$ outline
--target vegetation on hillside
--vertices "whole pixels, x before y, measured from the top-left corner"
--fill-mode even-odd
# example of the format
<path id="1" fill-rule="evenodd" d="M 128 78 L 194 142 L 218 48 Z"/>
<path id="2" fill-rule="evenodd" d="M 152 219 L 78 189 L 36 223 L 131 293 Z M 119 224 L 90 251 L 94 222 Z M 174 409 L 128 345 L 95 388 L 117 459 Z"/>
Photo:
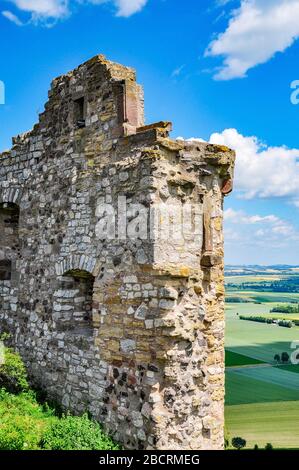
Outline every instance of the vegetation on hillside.
<path id="1" fill-rule="evenodd" d="M 5 348 L 5 362 L 0 367 L 0 450 L 36 450 L 40 449 L 55 450 L 116 450 L 120 447 L 108 436 L 104 433 L 100 425 L 90 419 L 86 414 L 80 417 L 65 415 L 59 415 L 46 403 L 40 403 L 37 398 L 36 393 L 30 389 L 25 368 L 20 356 L 10 349 Z"/>
<path id="2" fill-rule="evenodd" d="M 293 276 L 289 277 L 276 280 L 263 280 L 251 282 L 250 281 L 237 283 L 228 282 L 226 287 L 232 291 L 241 291 L 245 290 L 250 291 L 269 292 L 290 293 L 299 293 L 299 276 Z"/>
<path id="3" fill-rule="evenodd" d="M 241 315 L 239 316 L 240 320 L 254 321 L 255 322 L 270 324 L 276 324 L 279 326 L 284 327 L 291 328 L 295 326 L 295 322 L 287 320 L 277 320 L 272 318 L 260 316 L 252 316 L 254 315 L 247 316 Z"/>
<path id="4" fill-rule="evenodd" d="M 235 296 L 231 296 L 226 299 L 226 303 L 250 303 L 250 301 L 251 300 L 247 299 L 240 297 Z"/>
<path id="5" fill-rule="evenodd" d="M 270 313 L 284 313 L 286 314 L 299 313 L 299 302 L 298 304 L 292 305 L 282 305 L 280 306 L 278 305 L 274 307 L 270 310 Z"/>

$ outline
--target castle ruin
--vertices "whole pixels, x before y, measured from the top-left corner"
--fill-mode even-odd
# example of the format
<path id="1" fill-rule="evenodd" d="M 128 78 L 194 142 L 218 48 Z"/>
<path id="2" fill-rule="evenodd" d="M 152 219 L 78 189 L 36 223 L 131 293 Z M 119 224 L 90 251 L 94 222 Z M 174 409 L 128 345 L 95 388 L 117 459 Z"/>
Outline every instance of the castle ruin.
<path id="1" fill-rule="evenodd" d="M 205 143 L 169 139 L 172 124 L 165 122 L 144 126 L 143 94 L 132 69 L 108 61 L 102 56 L 96 56 L 73 71 L 54 80 L 43 112 L 33 130 L 14 138 L 11 150 L 0 154 L 0 331 L 10 333 L 10 341 L 23 357 L 33 384 L 46 391 L 48 397 L 57 401 L 66 409 L 78 414 L 88 411 L 118 441 L 127 449 L 223 449 L 224 429 L 224 287 L 223 264 L 223 197 L 232 190 L 234 153 L 225 147 Z"/>

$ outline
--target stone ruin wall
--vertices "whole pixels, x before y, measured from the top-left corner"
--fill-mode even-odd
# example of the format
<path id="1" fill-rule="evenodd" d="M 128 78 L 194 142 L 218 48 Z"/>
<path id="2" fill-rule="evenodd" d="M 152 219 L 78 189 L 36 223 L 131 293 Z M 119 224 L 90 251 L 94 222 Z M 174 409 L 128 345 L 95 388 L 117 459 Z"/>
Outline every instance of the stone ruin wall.
<path id="1" fill-rule="evenodd" d="M 144 126 L 142 88 L 136 84 L 134 70 L 107 61 L 103 56 L 97 56 L 73 71 L 54 80 L 45 109 L 32 131 L 14 138 L 12 150 L 0 154 L 0 330 L 11 333 L 10 342 L 22 355 L 34 385 L 46 391 L 49 398 L 54 399 L 73 412 L 82 413 L 87 410 L 127 449 L 223 449 L 224 407 L 224 303 L 222 219 L 224 195 L 231 191 L 234 155 L 228 148 L 197 142 L 174 141 L 169 138 L 170 124 L 165 122 Z M 99 213 L 99 201 L 118 207 L 120 195 L 129 203 L 141 204 L 148 209 L 182 207 L 189 203 L 201 210 L 202 229 L 198 242 L 190 236 L 184 242 L 159 236 L 157 230 L 149 225 L 147 239 L 125 237 L 120 226 L 110 239 L 98 235 L 104 215 Z M 137 214 L 128 214 L 128 222 L 136 223 Z"/>

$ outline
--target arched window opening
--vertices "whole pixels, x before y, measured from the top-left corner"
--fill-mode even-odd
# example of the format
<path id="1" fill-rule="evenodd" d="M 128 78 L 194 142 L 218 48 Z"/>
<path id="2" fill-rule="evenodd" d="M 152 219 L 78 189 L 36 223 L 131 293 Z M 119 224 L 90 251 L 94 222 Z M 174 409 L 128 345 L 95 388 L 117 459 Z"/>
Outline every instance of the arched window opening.
<path id="1" fill-rule="evenodd" d="M 79 270 L 72 270 L 65 273 L 60 279 L 60 284 L 59 295 L 56 301 L 59 305 L 58 309 L 59 313 L 60 324 L 64 326 L 64 330 L 72 331 L 75 334 L 87 336 L 91 334 L 93 329 L 92 316 L 93 291 L 94 285 L 94 276 L 87 271 Z"/>

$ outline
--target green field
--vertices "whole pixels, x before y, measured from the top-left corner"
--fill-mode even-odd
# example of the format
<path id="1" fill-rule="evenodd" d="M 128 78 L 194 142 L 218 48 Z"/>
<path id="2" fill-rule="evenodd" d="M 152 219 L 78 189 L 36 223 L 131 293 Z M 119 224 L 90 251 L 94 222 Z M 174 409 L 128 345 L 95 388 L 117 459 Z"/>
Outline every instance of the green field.
<path id="1" fill-rule="evenodd" d="M 233 371 L 231 370 L 226 373 L 226 405 L 237 405 L 255 403 L 271 402 L 290 401 L 299 400 L 299 390 L 290 389 L 280 385 L 269 382 L 265 382 L 254 377 L 254 374 L 246 376 L 241 374 L 239 371 Z"/>
<path id="2" fill-rule="evenodd" d="M 276 274 L 268 275 L 266 274 L 262 276 L 251 275 L 233 276 L 226 276 L 225 280 L 226 284 L 239 284 L 252 282 L 257 283 L 263 281 L 268 281 L 270 282 L 282 279 L 286 277 L 286 275 L 280 275 Z"/>
<path id="3" fill-rule="evenodd" d="M 270 325 L 266 324 L 242 320 L 228 309 L 226 319 L 226 348 L 241 355 L 248 356 L 258 360 L 275 364 L 274 355 L 284 352 L 291 354 L 292 351 L 290 347 L 292 342 L 299 339 L 299 327 L 289 328 L 280 327 L 274 324 Z"/>
<path id="4" fill-rule="evenodd" d="M 262 361 L 246 356 L 236 353 L 227 349 L 225 352 L 225 363 L 226 367 L 234 366 L 238 366 L 256 364 L 263 364 L 263 361 Z"/>
<path id="5" fill-rule="evenodd" d="M 260 316 L 258 315 L 264 316 L 268 316 L 275 319 L 299 320 L 299 313 L 292 313 L 288 314 L 284 313 L 271 312 L 269 311 L 278 305 L 278 301 L 274 302 L 268 302 L 257 304 L 252 302 L 246 303 L 226 303 L 226 310 L 227 314 L 234 314 L 245 315 Z"/>
<path id="6" fill-rule="evenodd" d="M 267 402 L 230 406 L 226 406 L 226 426 L 230 438 L 237 436 L 241 436 L 245 438 L 247 442 L 247 448 L 252 448 L 256 444 L 263 448 L 269 441 L 275 448 L 286 449 L 299 448 L 299 401 L 288 401 L 282 402 L 278 402 Z"/>
<path id="7" fill-rule="evenodd" d="M 288 364 L 290 365 L 286 365 L 276 366 L 277 368 L 289 371 L 295 373 L 299 373 L 299 365 Z"/>
<path id="8" fill-rule="evenodd" d="M 242 377 L 260 381 L 265 385 L 270 384 L 272 387 L 279 386 L 284 388 L 288 391 L 295 391 L 297 395 L 297 399 L 299 400 L 299 374 L 298 374 L 285 370 L 285 368 L 281 368 L 265 366 L 258 367 L 254 367 L 240 368 L 236 371 L 233 372 Z"/>
<path id="9" fill-rule="evenodd" d="M 240 320 L 239 315 L 267 316 L 279 319 L 299 319 L 299 314 L 270 313 L 271 309 L 280 303 L 287 304 L 293 302 L 299 302 L 299 293 L 292 293 L 264 292 L 237 290 L 233 289 L 227 292 L 227 297 L 239 297 L 251 301 L 247 303 L 227 303 L 226 310 L 226 428 L 230 438 L 240 436 L 247 440 L 247 448 L 251 448 L 256 444 L 262 447 L 269 442 L 276 448 L 299 448 L 299 366 L 290 364 L 277 366 L 274 356 L 287 351 L 290 356 L 293 351 L 290 344 L 294 341 L 299 341 L 299 327 L 287 328 L 280 327 L 274 324 L 266 324 Z M 255 276 L 233 276 L 234 279 L 229 278 L 230 283 L 255 282 Z M 262 281 L 260 277 L 256 282 Z"/>
<path id="10" fill-rule="evenodd" d="M 244 299 L 251 300 L 254 302 L 260 302 L 265 303 L 269 302 L 277 304 L 277 302 L 287 303 L 290 302 L 299 302 L 299 293 L 292 293 L 266 292 L 230 290 L 227 293 L 227 298 L 237 296 Z"/>

